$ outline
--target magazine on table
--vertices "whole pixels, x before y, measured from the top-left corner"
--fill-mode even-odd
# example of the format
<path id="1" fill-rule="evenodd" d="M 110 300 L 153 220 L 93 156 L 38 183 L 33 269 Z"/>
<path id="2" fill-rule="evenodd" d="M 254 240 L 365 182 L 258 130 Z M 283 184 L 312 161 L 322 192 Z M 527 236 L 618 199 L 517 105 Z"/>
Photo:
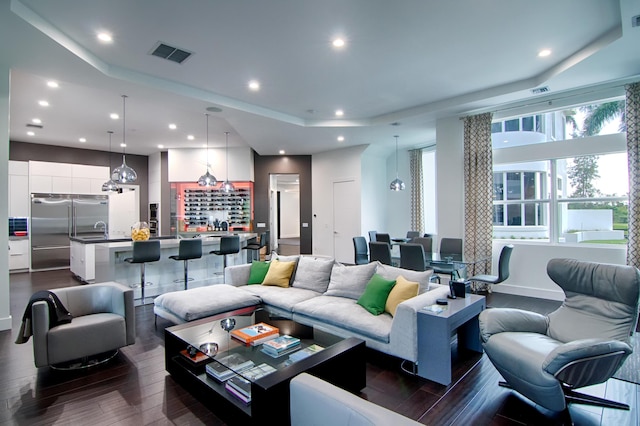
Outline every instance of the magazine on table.
<path id="1" fill-rule="evenodd" d="M 236 330 L 231 331 L 231 336 L 235 338 L 248 345 L 252 342 L 270 335 L 278 335 L 279 331 L 277 327 L 272 326 L 262 322 L 257 324 L 246 327 Z"/>
<path id="2" fill-rule="evenodd" d="M 206 369 L 206 374 L 221 382 L 226 380 L 238 373 L 254 366 L 254 362 L 245 358 L 239 354 L 231 354 L 207 364 Z"/>
<path id="3" fill-rule="evenodd" d="M 316 344 L 310 346 L 299 351 L 293 353 L 289 355 L 289 361 L 295 362 L 304 359 L 313 354 L 321 351 L 325 348 Z"/>

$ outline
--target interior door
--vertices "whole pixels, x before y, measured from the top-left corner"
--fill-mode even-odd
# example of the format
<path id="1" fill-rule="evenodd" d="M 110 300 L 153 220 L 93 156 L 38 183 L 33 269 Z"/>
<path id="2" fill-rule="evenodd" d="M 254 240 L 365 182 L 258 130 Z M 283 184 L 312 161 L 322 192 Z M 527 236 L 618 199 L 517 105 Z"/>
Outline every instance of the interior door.
<path id="1" fill-rule="evenodd" d="M 333 227 L 334 257 L 337 261 L 347 263 L 354 263 L 354 258 L 353 237 L 360 235 L 360 222 L 359 211 L 353 202 L 354 196 L 357 192 L 356 184 L 354 180 L 346 180 L 333 183 Z"/>

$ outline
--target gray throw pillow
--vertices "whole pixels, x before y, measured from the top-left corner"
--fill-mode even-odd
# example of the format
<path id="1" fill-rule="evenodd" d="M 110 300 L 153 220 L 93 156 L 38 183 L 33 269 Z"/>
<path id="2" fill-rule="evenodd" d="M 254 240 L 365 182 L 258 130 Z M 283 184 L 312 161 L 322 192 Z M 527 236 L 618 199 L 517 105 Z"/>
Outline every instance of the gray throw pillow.
<path id="1" fill-rule="evenodd" d="M 415 271 L 391 266 L 377 262 L 377 270 L 376 272 L 384 278 L 390 280 L 396 280 L 398 276 L 402 275 L 406 280 L 419 283 L 419 294 L 429 291 L 430 281 L 433 274 L 433 270 L 421 271 Z"/>
<path id="2" fill-rule="evenodd" d="M 312 290 L 323 294 L 327 289 L 330 279 L 334 260 L 330 258 L 320 258 L 312 256 L 301 256 L 298 262 L 295 278 L 292 286 L 298 288 Z"/>
<path id="3" fill-rule="evenodd" d="M 377 263 L 373 262 L 368 264 L 350 266 L 346 266 L 341 264 L 334 264 L 332 268 L 331 276 L 328 288 L 324 294 L 327 296 L 332 296 L 345 297 L 357 300 L 363 294 L 367 284 L 376 271 Z"/>

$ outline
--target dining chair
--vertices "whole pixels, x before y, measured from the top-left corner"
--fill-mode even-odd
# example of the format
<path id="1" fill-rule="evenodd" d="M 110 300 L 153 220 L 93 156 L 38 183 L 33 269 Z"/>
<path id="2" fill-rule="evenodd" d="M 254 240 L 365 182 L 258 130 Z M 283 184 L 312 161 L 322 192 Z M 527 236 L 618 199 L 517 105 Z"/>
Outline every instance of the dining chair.
<path id="1" fill-rule="evenodd" d="M 369 263 L 367 243 L 365 237 L 361 236 L 353 237 L 354 251 L 354 264 L 358 265 L 363 264 Z"/>
<path id="2" fill-rule="evenodd" d="M 369 242 L 369 258 L 370 262 L 379 261 L 384 264 L 388 265 L 392 265 L 391 254 L 391 248 L 390 244 L 383 242 Z"/>
<path id="3" fill-rule="evenodd" d="M 369 238 L 370 242 L 376 242 L 377 240 L 377 231 L 368 231 Z"/>
<path id="4" fill-rule="evenodd" d="M 491 293 L 491 285 L 498 284 L 506 280 L 509 276 L 509 267 L 510 259 L 514 246 L 512 245 L 504 245 L 501 251 L 498 264 L 498 275 L 488 275 L 486 274 L 476 275 L 468 279 L 471 283 L 471 288 L 477 292 L 476 283 L 484 283 L 487 287 L 487 291 Z"/>
<path id="5" fill-rule="evenodd" d="M 445 254 L 458 255 L 462 256 L 463 250 L 463 244 L 462 239 L 458 238 L 442 238 L 440 243 L 440 247 L 439 251 L 441 255 Z"/>
<path id="6" fill-rule="evenodd" d="M 424 247 L 420 244 L 412 243 L 407 243 L 403 244 L 400 244 L 400 268 L 418 271 L 426 271 L 426 263 Z"/>
<path id="7" fill-rule="evenodd" d="M 377 233 L 376 236 L 376 242 L 384 242 L 390 245 L 391 243 L 390 235 L 387 233 Z"/>
<path id="8" fill-rule="evenodd" d="M 433 244 L 431 243 L 433 242 L 432 238 L 428 237 L 416 237 L 418 238 L 414 238 L 411 242 L 415 244 L 421 244 L 424 249 L 425 255 L 426 257 L 428 252 L 429 253 L 429 257 L 433 250 L 432 249 Z"/>
<path id="9" fill-rule="evenodd" d="M 407 239 L 412 240 L 415 238 L 420 236 L 420 233 L 417 231 L 407 231 L 406 237 Z"/>

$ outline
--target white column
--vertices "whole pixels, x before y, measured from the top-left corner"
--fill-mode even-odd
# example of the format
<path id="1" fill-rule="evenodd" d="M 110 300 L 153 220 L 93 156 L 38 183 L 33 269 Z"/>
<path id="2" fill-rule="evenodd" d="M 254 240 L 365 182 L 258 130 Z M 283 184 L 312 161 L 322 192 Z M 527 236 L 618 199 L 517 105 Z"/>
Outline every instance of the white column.
<path id="1" fill-rule="evenodd" d="M 436 125 L 436 172 L 437 228 L 438 246 L 434 243 L 434 251 L 439 246 L 439 240 L 444 237 L 464 238 L 464 171 L 463 140 L 463 121 L 456 117 L 451 117 L 437 120 Z"/>
<path id="2" fill-rule="evenodd" d="M 8 175 L 9 153 L 9 105 L 10 83 L 10 69 L 7 65 L 0 64 L 0 200 L 5 200 L 0 205 L 0 220 L 3 225 L 0 234 L 0 246 L 7 247 L 4 256 L 0 256 L 0 273 L 5 278 L 0 278 L 0 330 L 10 330 L 12 325 L 10 309 L 10 293 L 8 264 Z"/>

